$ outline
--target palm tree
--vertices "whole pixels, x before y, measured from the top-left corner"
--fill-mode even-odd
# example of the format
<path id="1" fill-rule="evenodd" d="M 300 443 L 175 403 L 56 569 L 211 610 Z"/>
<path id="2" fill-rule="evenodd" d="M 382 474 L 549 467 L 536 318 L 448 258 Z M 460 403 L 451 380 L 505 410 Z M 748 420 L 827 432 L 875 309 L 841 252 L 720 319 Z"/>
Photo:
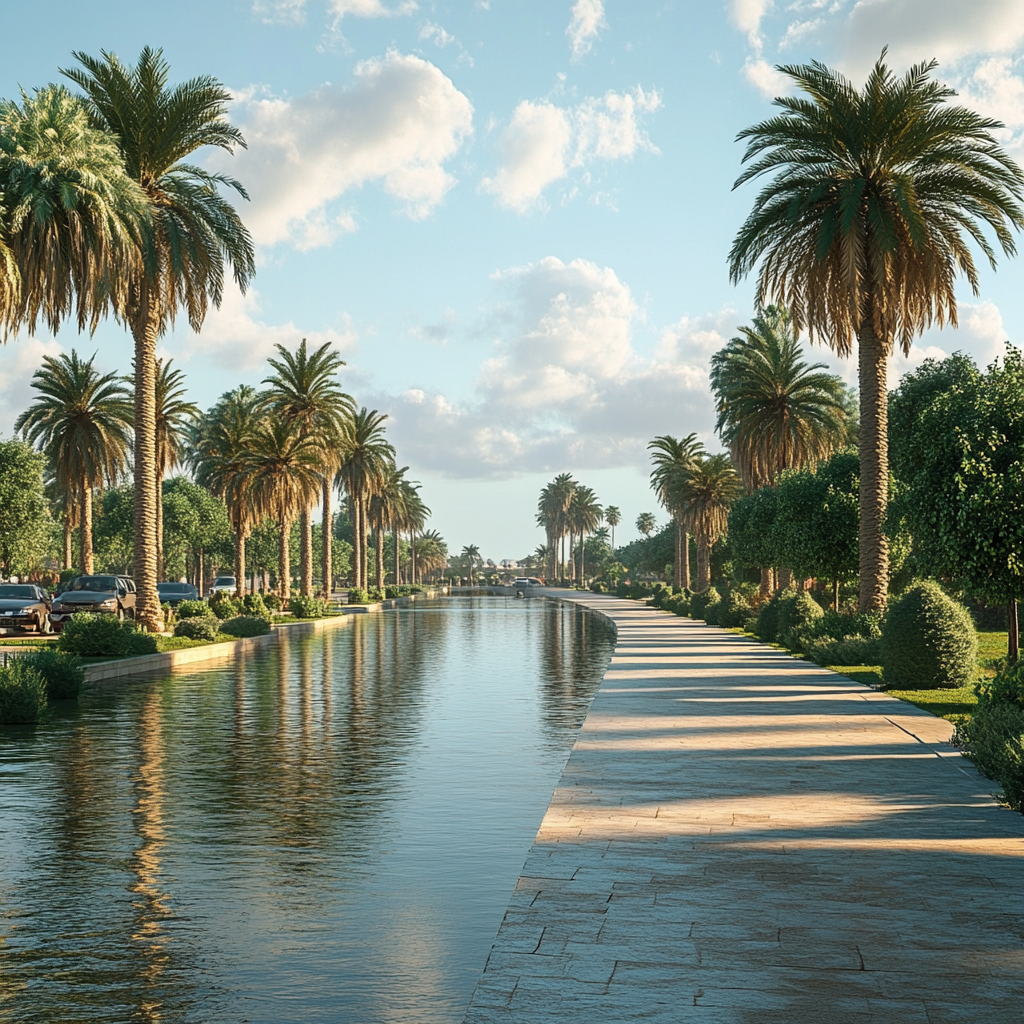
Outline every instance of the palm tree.
<path id="1" fill-rule="evenodd" d="M 303 432 L 298 423 L 281 418 L 262 419 L 255 428 L 249 442 L 250 448 L 246 461 L 248 496 L 256 517 L 269 516 L 277 522 L 279 529 L 280 596 L 287 601 L 291 590 L 290 547 L 291 526 L 296 515 L 313 503 L 321 492 L 322 480 L 321 471 L 322 463 L 318 440 L 315 436 Z"/>
<path id="2" fill-rule="evenodd" d="M 564 547 L 560 558 L 559 545 L 564 542 L 566 531 L 566 515 L 577 483 L 569 473 L 562 473 L 542 489 L 538 504 L 537 523 L 545 529 L 550 556 L 550 578 L 558 578 L 560 565 L 564 569 Z"/>
<path id="3" fill-rule="evenodd" d="M 621 521 L 621 510 L 616 506 L 610 505 L 605 508 L 605 520 L 611 529 L 611 546 L 613 553 L 615 548 L 614 535 L 614 531 Z"/>
<path id="4" fill-rule="evenodd" d="M 162 619 L 156 585 L 156 341 L 183 307 L 192 330 L 199 333 L 210 303 L 221 304 L 226 263 L 230 265 L 237 286 L 243 290 L 256 270 L 252 242 L 235 209 L 219 193 L 223 186 L 247 198 L 241 183 L 186 162 L 190 154 L 208 145 L 230 152 L 245 144 L 240 132 L 225 119 L 231 94 L 213 77 L 197 77 L 169 89 L 169 66 L 160 51 L 145 47 L 135 67 L 125 67 L 115 55 L 103 52 L 100 60 L 78 52 L 73 55 L 82 67 L 61 72 L 84 91 L 95 121 L 116 137 L 125 172 L 145 193 L 147 218 L 140 248 L 123 276 L 117 296 L 119 314 L 132 331 L 135 348 L 134 474 L 135 478 L 134 574 L 138 591 L 137 616 L 147 629 L 159 629 Z"/>
<path id="5" fill-rule="evenodd" d="M 39 395 L 15 423 L 15 429 L 22 432 L 28 441 L 44 452 L 51 466 L 56 487 L 65 495 L 74 495 L 79 507 L 81 569 L 86 574 L 93 573 L 92 516 L 92 489 L 117 482 L 126 467 L 131 419 L 130 396 L 115 373 L 101 375 L 93 366 L 95 357 L 83 362 L 73 349 L 70 355 L 44 356 L 43 365 L 33 376 L 32 385 Z"/>
<path id="6" fill-rule="evenodd" d="M 711 584 L 711 553 L 713 545 L 727 533 L 729 509 L 741 492 L 741 481 L 726 454 L 700 457 L 684 479 L 677 479 L 671 486 L 680 488 L 683 493 L 670 495 L 670 500 L 685 507 L 687 523 L 697 540 L 698 590 L 704 592 Z"/>
<path id="7" fill-rule="evenodd" d="M 673 480 L 681 474 L 685 477 L 704 453 L 704 448 L 694 432 L 678 440 L 670 435 L 656 437 L 648 446 L 655 467 L 651 475 L 651 482 L 657 493 L 662 504 L 673 516 L 676 526 L 674 573 L 676 587 L 690 587 L 689 536 L 685 526 L 685 509 L 669 504 L 669 495 L 682 493 L 684 489 L 673 485 Z"/>
<path id="8" fill-rule="evenodd" d="M 448 549 L 443 537 L 435 530 L 422 532 L 417 541 L 417 559 L 422 568 L 424 574 L 436 573 L 444 568 L 448 559 Z"/>
<path id="9" fill-rule="evenodd" d="M 469 575 L 470 587 L 474 586 L 474 570 L 477 563 L 481 561 L 480 551 L 478 545 L 466 545 L 462 550 L 461 556 L 464 560 L 469 570 Z"/>
<path id="10" fill-rule="evenodd" d="M 195 474 L 196 482 L 205 487 L 225 502 L 234 534 L 235 548 L 234 568 L 237 596 L 243 596 L 245 592 L 246 564 L 246 541 L 258 519 L 250 499 L 251 452 L 258 425 L 261 421 L 262 400 L 251 386 L 241 386 L 224 395 L 209 413 L 195 426 L 188 460 Z"/>
<path id="11" fill-rule="evenodd" d="M 275 346 L 280 358 L 267 360 L 276 373 L 264 379 L 263 383 L 270 385 L 267 404 L 274 413 L 299 424 L 302 430 L 319 438 L 323 457 L 323 577 L 325 590 L 329 597 L 331 570 L 331 496 L 335 474 L 340 464 L 340 449 L 355 410 L 353 399 L 336 385 L 335 376 L 345 363 L 327 342 L 311 355 L 307 353 L 307 341 L 303 338 L 297 352 L 293 354 L 279 344 Z M 312 594 L 312 512 L 308 507 L 300 513 L 301 594 Z"/>
<path id="12" fill-rule="evenodd" d="M 592 488 L 581 485 L 574 490 L 567 513 L 567 522 L 574 538 L 580 538 L 580 582 L 585 580 L 585 556 L 584 551 L 586 536 L 596 530 L 603 516 L 603 511 Z M 572 579 L 576 580 L 575 561 L 573 556 Z"/>
<path id="13" fill-rule="evenodd" d="M 417 582 L 417 565 L 419 557 L 420 543 L 416 536 L 422 533 L 431 514 L 431 510 L 422 500 L 418 492 L 419 486 L 406 482 L 405 489 L 405 526 L 409 533 L 410 543 L 410 574 L 413 585 Z M 447 556 L 447 546 L 443 548 Z"/>
<path id="14" fill-rule="evenodd" d="M 653 513 L 641 513 L 638 517 L 635 524 L 636 528 L 645 538 L 649 537 L 656 527 L 656 521 Z"/>
<path id="15" fill-rule="evenodd" d="M 123 293 L 120 282 L 124 265 L 132 260 L 148 212 L 141 189 L 126 175 L 114 135 L 91 123 L 88 106 L 62 87 L 50 85 L 30 95 L 22 93 L 22 103 L 0 102 L 0 195 L 4 199 L 0 251 L 0 328 L 5 333 L 25 324 L 32 333 L 41 319 L 54 333 L 65 318 L 75 313 L 79 329 L 94 329 L 113 304 L 115 309 Z"/>
<path id="16" fill-rule="evenodd" d="M 884 51 L 860 91 L 838 73 L 819 63 L 779 67 L 807 96 L 775 99 L 784 113 L 743 130 L 737 138 L 749 140 L 737 186 L 766 173 L 777 172 L 759 194 L 752 211 L 735 238 L 729 258 L 731 279 L 737 283 L 759 263 L 758 301 L 787 307 L 797 331 L 807 328 L 812 341 L 822 339 L 844 357 L 857 339 L 860 394 L 860 610 L 883 609 L 888 590 L 888 547 L 883 528 L 888 494 L 886 369 L 897 339 L 906 354 L 914 337 L 933 323 L 957 323 L 956 276 L 962 272 L 977 295 L 978 277 L 968 241 L 975 241 L 994 268 L 995 251 L 983 232 L 987 224 L 1006 255 L 1016 252 L 1011 229 L 1024 227 L 1024 174 L 998 145 L 994 134 L 1003 124 L 946 102 L 955 93 L 930 78 L 937 62 L 916 65 L 899 79 L 887 68 Z"/>
<path id="17" fill-rule="evenodd" d="M 406 521 L 408 512 L 407 505 L 407 482 L 403 478 L 409 467 L 398 468 L 392 464 L 388 469 L 386 476 L 381 485 L 371 494 L 368 505 L 368 521 L 374 531 L 376 546 L 376 585 L 379 590 L 385 587 L 384 542 L 385 532 L 391 528 L 394 532 L 393 540 L 395 547 L 395 583 L 399 582 L 398 524 Z"/>
<path id="18" fill-rule="evenodd" d="M 387 417 L 376 410 L 368 411 L 364 406 L 352 418 L 345 435 L 345 446 L 336 478 L 349 496 L 352 510 L 353 540 L 354 586 L 366 589 L 366 540 L 367 534 L 366 509 L 369 496 L 383 485 L 390 467 L 394 464 L 394 449 L 384 438 L 383 424 Z"/>

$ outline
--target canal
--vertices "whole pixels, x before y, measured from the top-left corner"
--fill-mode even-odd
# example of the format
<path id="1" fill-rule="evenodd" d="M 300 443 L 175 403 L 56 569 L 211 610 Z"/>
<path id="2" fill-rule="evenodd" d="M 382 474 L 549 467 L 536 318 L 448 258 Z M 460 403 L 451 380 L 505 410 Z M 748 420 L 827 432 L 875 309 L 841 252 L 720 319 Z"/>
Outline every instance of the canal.
<path id="1" fill-rule="evenodd" d="M 596 616 L 542 599 L 454 598 L 354 620 L 344 627 L 284 640 L 226 667 L 93 689 L 34 729 L 0 730 L 0 1021 L 51 1022 L 404 1022 L 455 1024 L 461 1020 L 529 847 L 612 651 L 614 632 Z"/>

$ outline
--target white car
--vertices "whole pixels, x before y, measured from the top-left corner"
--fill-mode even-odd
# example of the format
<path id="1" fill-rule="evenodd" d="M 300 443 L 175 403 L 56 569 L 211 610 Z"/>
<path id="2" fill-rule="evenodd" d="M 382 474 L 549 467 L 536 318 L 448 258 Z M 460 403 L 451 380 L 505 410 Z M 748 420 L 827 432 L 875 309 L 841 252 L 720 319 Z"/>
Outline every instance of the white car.
<path id="1" fill-rule="evenodd" d="M 520 590 L 538 587 L 543 585 L 539 579 L 530 577 L 516 577 L 512 585 L 515 589 Z"/>
<path id="2" fill-rule="evenodd" d="M 212 585 L 207 592 L 208 597 L 212 596 L 217 593 L 224 593 L 233 594 L 237 588 L 235 576 L 217 576 L 214 580 Z"/>

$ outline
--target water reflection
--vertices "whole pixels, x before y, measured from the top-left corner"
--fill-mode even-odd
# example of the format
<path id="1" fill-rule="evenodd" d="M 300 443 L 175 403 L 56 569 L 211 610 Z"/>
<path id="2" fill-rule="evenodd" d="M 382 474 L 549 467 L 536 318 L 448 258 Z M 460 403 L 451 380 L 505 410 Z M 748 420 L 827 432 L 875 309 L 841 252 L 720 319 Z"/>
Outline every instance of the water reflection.
<path id="1" fill-rule="evenodd" d="M 600 621 L 548 602 L 458 599 L 381 616 L 364 616 L 328 633 L 283 639 L 276 649 L 250 651 L 229 667 L 98 691 L 33 732 L 0 732 L 0 1021 L 266 1021 L 450 1022 L 459 1021 L 582 715 L 610 654 L 611 635 Z"/>

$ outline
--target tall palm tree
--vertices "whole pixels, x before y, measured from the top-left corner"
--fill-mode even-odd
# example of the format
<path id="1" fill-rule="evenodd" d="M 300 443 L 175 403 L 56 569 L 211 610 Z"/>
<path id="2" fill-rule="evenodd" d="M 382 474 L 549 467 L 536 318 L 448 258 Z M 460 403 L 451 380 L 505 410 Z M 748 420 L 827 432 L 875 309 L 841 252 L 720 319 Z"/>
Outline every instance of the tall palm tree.
<path id="1" fill-rule="evenodd" d="M 670 500 L 685 507 L 687 523 L 697 540 L 698 591 L 705 591 L 711 584 L 711 553 L 713 545 L 727 533 L 729 508 L 740 495 L 742 487 L 740 479 L 726 454 L 700 457 L 684 479 L 676 479 L 671 486 L 680 488 L 682 493 L 672 495 Z"/>
<path id="2" fill-rule="evenodd" d="M 549 577 L 553 579 L 558 577 L 560 568 L 564 569 L 564 540 L 567 531 L 566 516 L 577 483 L 569 473 L 562 473 L 555 477 L 553 481 L 542 489 L 538 503 L 537 524 L 545 529 L 549 554 Z M 560 545 L 563 545 L 561 556 L 559 550 Z"/>
<path id="3" fill-rule="evenodd" d="M 585 580 L 585 544 L 587 535 L 596 530 L 603 516 L 603 511 L 592 488 L 581 485 L 574 490 L 567 513 L 568 525 L 574 537 L 579 539 L 580 549 L 579 577 L 581 582 Z M 572 578 L 576 578 L 574 558 Z"/>
<path id="4" fill-rule="evenodd" d="M 443 538 L 436 530 L 424 531 L 417 541 L 417 558 L 424 574 L 436 573 L 445 568 L 448 558 L 448 548 Z"/>
<path id="5" fill-rule="evenodd" d="M 615 548 L 614 534 L 615 528 L 621 523 L 621 511 L 618 506 L 610 505 L 605 508 L 605 521 L 611 529 L 611 547 L 614 554 Z"/>
<path id="6" fill-rule="evenodd" d="M 102 317 L 123 298 L 123 269 L 133 258 L 149 211 L 140 188 L 126 175 L 114 135 L 91 122 L 87 105 L 62 87 L 51 85 L 21 97 L 21 103 L 0 101 L 0 193 L 3 210 L 0 220 L 0 326 L 5 334 L 25 323 L 33 333 L 41 320 L 54 333 L 65 318 L 74 314 L 80 330 L 95 328 Z"/>
<path id="7" fill-rule="evenodd" d="M 735 186 L 773 171 L 734 241 L 729 258 L 731 280 L 740 281 L 758 264 L 758 301 L 786 306 L 798 331 L 807 328 L 812 341 L 822 339 L 844 357 L 857 339 L 860 394 L 860 607 L 863 612 L 885 607 L 888 585 L 888 544 L 883 530 L 888 493 L 887 410 L 886 369 L 896 341 L 908 353 L 914 337 L 933 323 L 957 325 L 956 276 L 962 272 L 977 295 L 978 278 L 969 243 L 973 239 L 994 268 L 995 251 L 983 232 L 987 224 L 1006 255 L 1016 252 L 1011 229 L 1024 227 L 1024 175 L 992 135 L 1003 124 L 946 102 L 955 93 L 930 78 L 937 62 L 916 65 L 898 79 L 885 64 L 885 50 L 861 90 L 822 63 L 779 67 L 807 95 L 775 99 L 783 113 L 744 130 L 737 138 L 748 140 L 744 169 Z"/>
<path id="8" fill-rule="evenodd" d="M 93 366 L 95 356 L 84 362 L 73 349 L 70 355 L 44 356 L 43 365 L 33 376 L 32 386 L 39 394 L 27 410 L 18 417 L 14 427 L 46 454 L 57 487 L 64 495 L 75 495 L 79 508 L 81 570 L 87 574 L 93 572 L 92 518 L 92 490 L 117 482 L 127 465 L 131 416 L 130 395 L 115 373 L 101 375 Z"/>
<path id="9" fill-rule="evenodd" d="M 237 596 L 244 596 L 246 572 L 246 542 L 258 519 L 251 500 L 251 450 L 258 426 L 262 420 L 262 400 L 253 388 L 243 385 L 224 395 L 214 407 L 194 428 L 188 459 L 198 483 L 225 502 L 234 535 L 235 548 L 234 567 Z"/>
<path id="10" fill-rule="evenodd" d="M 123 276 L 123 287 L 117 296 L 119 314 L 132 331 L 135 349 L 134 473 L 135 477 L 134 574 L 138 591 L 137 616 L 147 629 L 161 628 L 162 616 L 156 589 L 156 341 L 183 308 L 193 331 L 199 332 L 210 304 L 221 304 L 226 265 L 230 265 L 236 285 L 243 291 L 256 269 L 252 241 L 233 206 L 219 193 L 223 186 L 247 198 L 241 183 L 186 162 L 191 153 L 207 145 L 230 152 L 245 144 L 241 134 L 226 118 L 231 95 L 218 81 L 205 75 L 169 88 L 169 66 L 160 51 L 145 47 L 135 67 L 124 66 L 114 54 L 102 52 L 100 60 L 79 52 L 73 55 L 81 66 L 61 72 L 84 91 L 95 121 L 116 137 L 125 172 L 144 193 L 148 217 L 137 256 Z"/>
<path id="11" fill-rule="evenodd" d="M 638 517 L 635 524 L 637 530 L 647 539 L 656 527 L 656 519 L 652 513 L 641 513 Z"/>
<path id="12" fill-rule="evenodd" d="M 474 586 L 474 571 L 476 566 L 481 560 L 479 546 L 471 544 L 466 546 L 462 549 L 461 556 L 464 560 L 469 570 L 469 575 L 470 587 Z"/>
<path id="13" fill-rule="evenodd" d="M 374 532 L 376 547 L 376 587 L 381 590 L 385 586 L 384 541 L 385 533 L 390 529 L 394 531 L 393 541 L 395 545 L 395 580 L 397 585 L 399 580 L 398 525 L 407 519 L 407 482 L 403 478 L 409 467 L 398 468 L 392 464 L 380 486 L 372 493 L 368 505 L 368 521 Z"/>
<path id="14" fill-rule="evenodd" d="M 689 536 L 685 524 L 685 508 L 670 505 L 669 495 L 682 493 L 683 489 L 673 485 L 673 480 L 681 474 L 685 477 L 704 453 L 704 448 L 694 432 L 679 440 L 671 435 L 658 436 L 648 445 L 654 467 L 650 480 L 663 506 L 672 514 L 676 527 L 674 571 L 674 586 L 679 587 L 690 587 Z"/>
<path id="15" fill-rule="evenodd" d="M 345 447 L 336 478 L 348 495 L 352 510 L 354 581 L 356 587 L 366 589 L 366 543 L 367 533 L 366 512 L 369 496 L 384 483 L 389 469 L 394 463 L 394 448 L 385 440 L 383 424 L 388 415 L 362 407 L 352 418 L 345 436 Z"/>
<path id="16" fill-rule="evenodd" d="M 256 517 L 269 516 L 277 522 L 279 529 L 280 596 L 287 601 L 291 588 L 290 551 L 291 524 L 303 508 L 308 508 L 321 493 L 322 481 L 321 471 L 322 465 L 318 439 L 314 436 L 303 432 L 300 426 L 283 418 L 262 419 L 253 432 L 246 464 L 248 496 Z"/>
<path id="17" fill-rule="evenodd" d="M 302 430 L 319 438 L 323 460 L 323 585 L 329 594 L 331 569 L 331 494 L 336 473 L 340 463 L 340 448 L 355 411 L 354 400 L 337 386 L 335 376 L 346 364 L 327 342 L 310 355 L 307 351 L 307 339 L 303 339 L 294 355 L 281 345 L 275 345 L 280 358 L 267 360 L 276 373 L 263 380 L 269 386 L 268 405 L 274 413 L 299 424 Z M 312 525 L 311 508 L 300 512 L 301 594 L 312 594 Z"/>
<path id="18" fill-rule="evenodd" d="M 404 517 L 405 527 L 408 531 L 410 540 L 410 583 L 417 583 L 417 566 L 420 555 L 420 546 L 422 538 L 417 536 L 422 533 L 431 514 L 430 508 L 426 506 L 419 494 L 419 485 L 404 481 Z M 447 557 L 447 547 L 444 545 L 445 561 Z M 436 539 L 440 539 L 440 535 L 436 535 Z"/>

